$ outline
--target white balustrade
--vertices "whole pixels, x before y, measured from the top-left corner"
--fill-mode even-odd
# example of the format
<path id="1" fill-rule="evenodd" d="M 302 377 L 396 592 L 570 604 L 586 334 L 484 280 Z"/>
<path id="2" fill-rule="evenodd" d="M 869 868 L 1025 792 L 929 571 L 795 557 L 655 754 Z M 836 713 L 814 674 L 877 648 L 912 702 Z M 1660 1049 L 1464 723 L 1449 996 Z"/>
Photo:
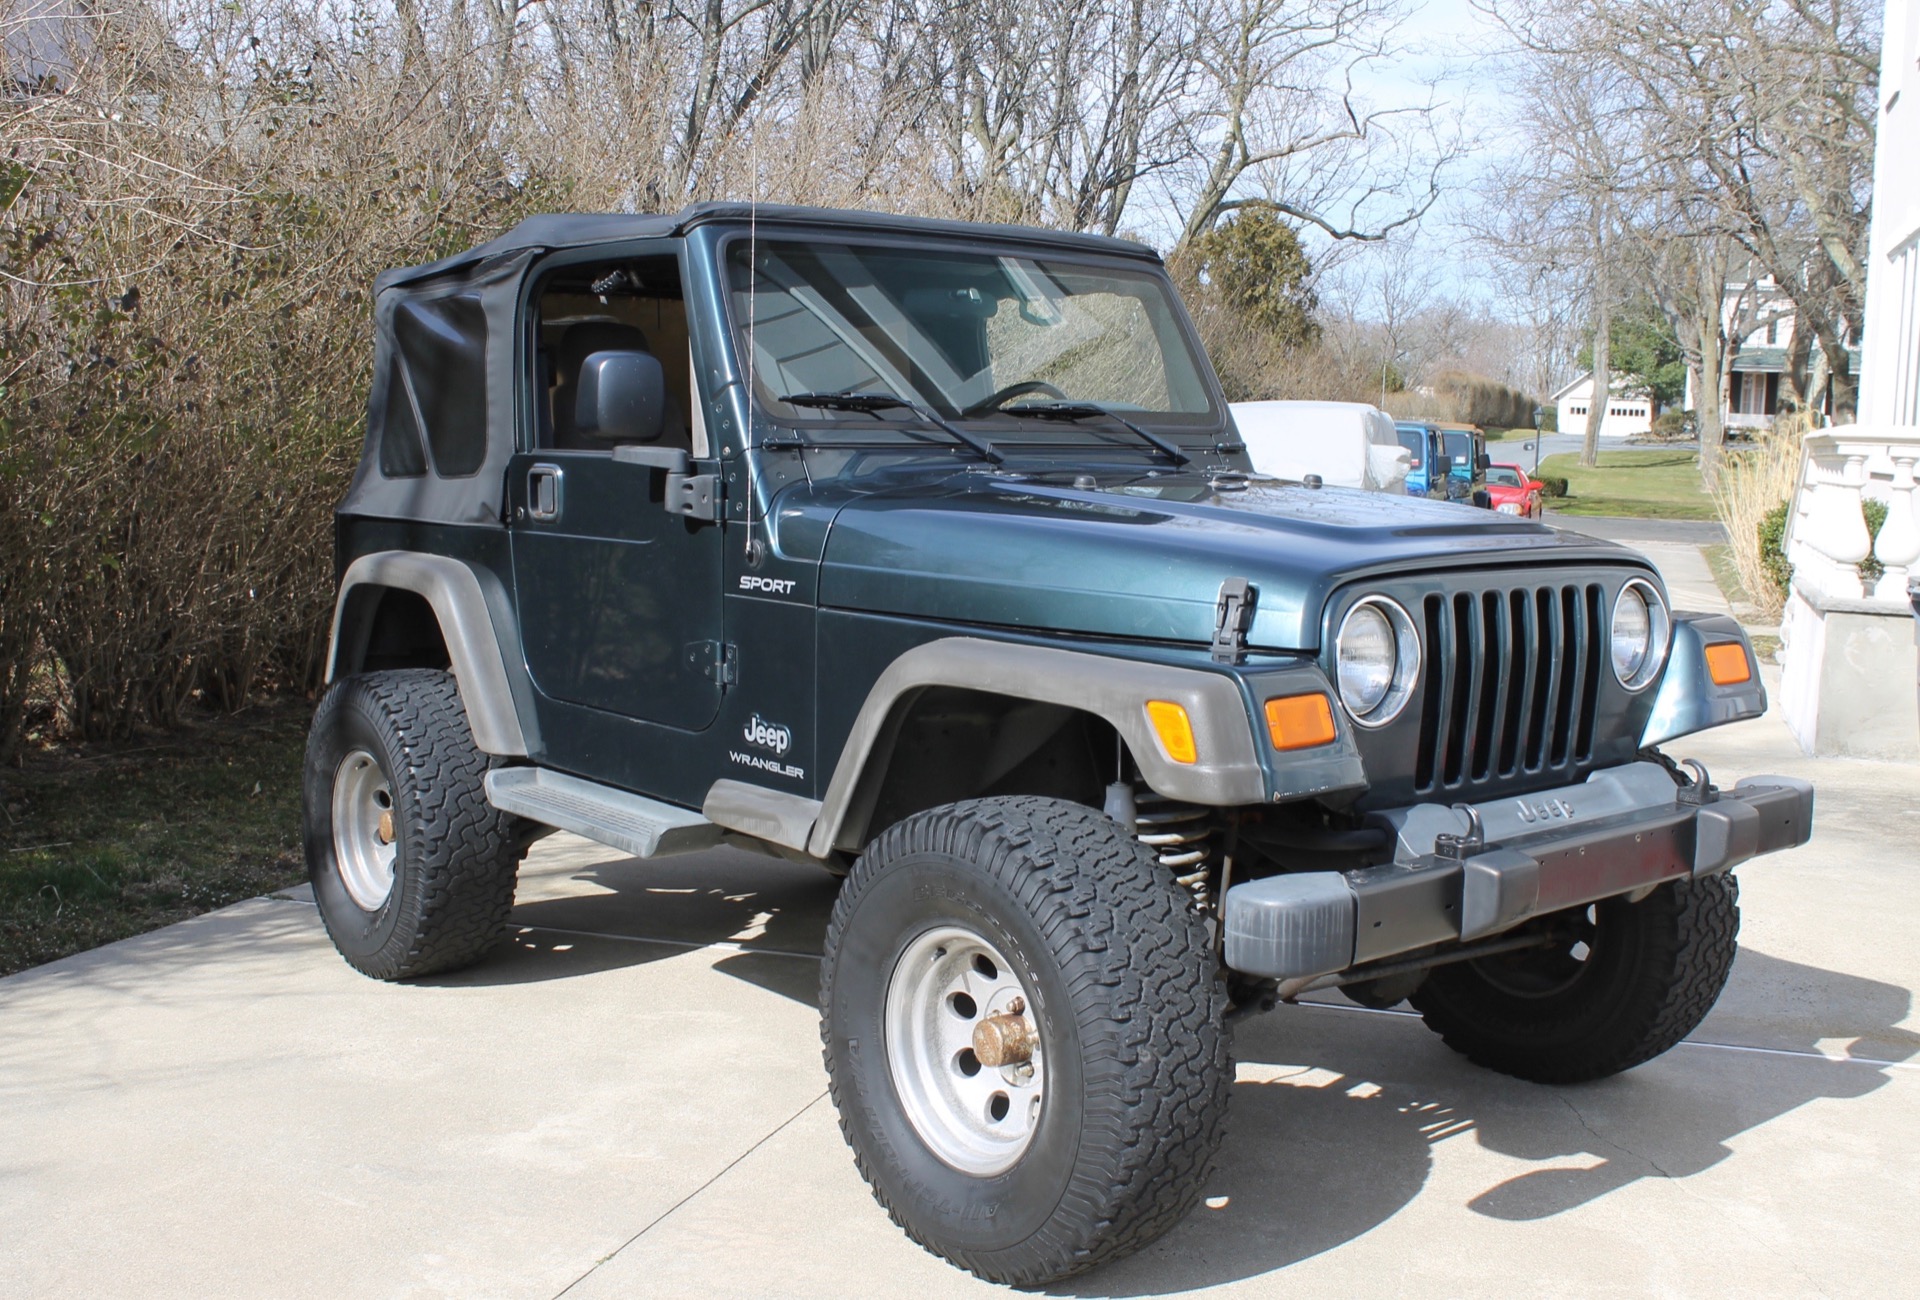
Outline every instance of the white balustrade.
<path id="1" fill-rule="evenodd" d="M 1800 482 L 1793 506 L 1787 548 L 1796 587 L 1818 598 L 1893 601 L 1905 606 L 1907 583 L 1920 558 L 1920 493 L 1916 491 L 1916 464 L 1920 462 L 1920 426 L 1841 426 L 1807 437 Z M 1879 500 L 1887 506 L 1887 517 L 1877 536 L 1871 536 L 1862 509 L 1862 499 Z M 1870 589 L 1859 568 L 1871 554 L 1885 569 Z"/>
<path id="2" fill-rule="evenodd" d="M 1906 598 L 1909 578 L 1920 558 L 1920 501 L 1916 500 L 1915 466 L 1920 459 L 1920 443 L 1889 449 L 1894 471 L 1887 501 L 1888 515 L 1875 542 L 1874 554 L 1885 569 L 1874 590 L 1875 598 L 1899 601 Z"/>

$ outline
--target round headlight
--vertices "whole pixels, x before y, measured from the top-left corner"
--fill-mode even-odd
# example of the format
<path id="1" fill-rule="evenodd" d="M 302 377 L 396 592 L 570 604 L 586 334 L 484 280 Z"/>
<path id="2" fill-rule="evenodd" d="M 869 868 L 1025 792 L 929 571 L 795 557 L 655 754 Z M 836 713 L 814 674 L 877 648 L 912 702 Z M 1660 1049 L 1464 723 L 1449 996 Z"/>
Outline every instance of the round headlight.
<path id="1" fill-rule="evenodd" d="M 1613 668 L 1617 679 L 1630 690 L 1637 690 L 1648 684 L 1657 674 L 1665 653 L 1668 630 L 1668 618 L 1664 604 L 1653 587 L 1641 579 L 1633 579 L 1623 586 L 1614 603 L 1610 631 L 1610 645 Z"/>
<path id="2" fill-rule="evenodd" d="M 1370 714 L 1385 698 L 1391 686 L 1396 660 L 1396 650 L 1391 626 L 1385 615 L 1372 605 L 1360 605 L 1348 616 L 1342 628 L 1337 654 L 1337 670 L 1340 692 L 1349 710 L 1358 715 Z"/>
<path id="3" fill-rule="evenodd" d="M 1336 640 L 1336 681 L 1342 704 L 1355 721 L 1366 726 L 1382 726 L 1399 713 L 1411 695 L 1420 660 L 1419 642 L 1410 618 L 1398 605 L 1381 597 L 1369 597 L 1352 607 L 1343 621 Z"/>

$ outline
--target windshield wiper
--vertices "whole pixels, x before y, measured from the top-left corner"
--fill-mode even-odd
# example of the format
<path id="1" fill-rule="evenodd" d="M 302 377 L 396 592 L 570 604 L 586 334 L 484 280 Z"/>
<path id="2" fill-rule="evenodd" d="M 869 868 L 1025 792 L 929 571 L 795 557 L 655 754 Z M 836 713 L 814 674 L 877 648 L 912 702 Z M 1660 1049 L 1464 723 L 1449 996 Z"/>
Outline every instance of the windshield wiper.
<path id="1" fill-rule="evenodd" d="M 1104 417 L 1113 420 L 1145 441 L 1178 464 L 1189 464 L 1192 458 L 1176 445 L 1103 405 L 1088 401 L 1070 400 L 1044 403 L 1023 403 L 1002 408 L 1004 414 L 1037 418 L 1073 421 L 1097 417 Z"/>
<path id="2" fill-rule="evenodd" d="M 776 400 L 796 407 L 876 413 L 893 409 L 906 410 L 933 427 L 948 434 L 983 458 L 996 463 L 1004 463 L 1005 456 L 990 442 L 958 427 L 928 408 L 889 392 L 804 392 L 785 395 Z"/>

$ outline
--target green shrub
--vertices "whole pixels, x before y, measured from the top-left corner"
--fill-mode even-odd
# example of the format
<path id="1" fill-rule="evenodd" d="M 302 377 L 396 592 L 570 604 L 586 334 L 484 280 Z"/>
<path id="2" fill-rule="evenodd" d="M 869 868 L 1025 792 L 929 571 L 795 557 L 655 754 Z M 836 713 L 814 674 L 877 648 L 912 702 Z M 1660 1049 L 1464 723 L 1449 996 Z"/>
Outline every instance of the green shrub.
<path id="1" fill-rule="evenodd" d="M 1696 430 L 1696 420 L 1693 412 L 1672 408 L 1663 411 L 1653 422 L 1652 431 L 1655 436 L 1664 439 L 1677 440 L 1691 436 Z"/>
<path id="2" fill-rule="evenodd" d="M 1558 433 L 1557 420 L 1557 406 L 1549 404 L 1542 407 L 1541 421 L 1539 431 L 1544 434 Z"/>
<path id="3" fill-rule="evenodd" d="M 1569 493 L 1569 483 L 1565 477 L 1555 476 L 1536 476 L 1542 487 L 1542 496 L 1546 498 L 1566 498 Z"/>
<path id="4" fill-rule="evenodd" d="M 1785 500 L 1764 515 L 1758 527 L 1760 559 L 1767 581 L 1773 585 L 1778 602 L 1784 602 L 1789 590 L 1792 570 L 1783 550 L 1785 527 L 1791 503 Z"/>
<path id="5" fill-rule="evenodd" d="M 1886 502 L 1862 498 L 1862 512 L 1866 525 L 1870 544 L 1876 541 L 1887 520 L 1888 508 Z M 1857 568 L 1864 582 L 1870 584 L 1878 581 L 1885 571 L 1884 565 L 1870 550 L 1868 555 L 1858 564 Z"/>

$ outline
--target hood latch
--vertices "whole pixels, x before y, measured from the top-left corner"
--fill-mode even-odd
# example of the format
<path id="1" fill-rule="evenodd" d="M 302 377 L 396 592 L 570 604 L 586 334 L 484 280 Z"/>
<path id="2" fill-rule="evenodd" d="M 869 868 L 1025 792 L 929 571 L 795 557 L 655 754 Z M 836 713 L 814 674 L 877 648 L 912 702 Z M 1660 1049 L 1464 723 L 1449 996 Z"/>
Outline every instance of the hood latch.
<path id="1" fill-rule="evenodd" d="M 1219 590 L 1216 606 L 1216 622 L 1211 645 L 1211 658 L 1217 663 L 1237 665 L 1244 661 L 1247 648 L 1247 638 L 1257 601 L 1257 589 L 1241 576 L 1224 580 Z"/>

